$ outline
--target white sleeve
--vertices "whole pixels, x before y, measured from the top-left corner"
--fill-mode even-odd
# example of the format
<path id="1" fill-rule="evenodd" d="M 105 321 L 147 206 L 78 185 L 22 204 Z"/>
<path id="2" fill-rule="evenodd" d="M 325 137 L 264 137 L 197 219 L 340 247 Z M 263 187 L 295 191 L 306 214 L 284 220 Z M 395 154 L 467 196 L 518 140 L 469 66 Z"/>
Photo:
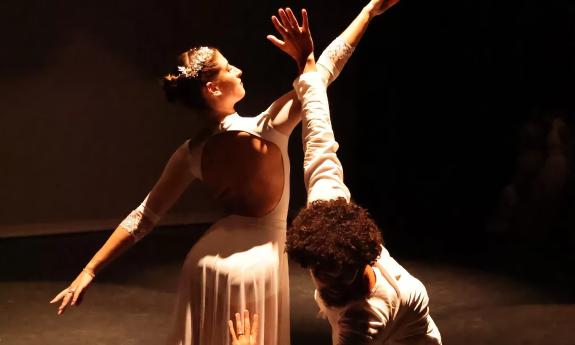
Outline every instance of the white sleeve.
<path id="1" fill-rule="evenodd" d="M 120 223 L 120 226 L 131 234 L 135 241 L 138 241 L 150 232 L 151 232 L 160 219 L 158 215 L 148 207 L 146 205 L 148 198 L 147 196 L 144 201 L 135 209 Z"/>
<path id="2" fill-rule="evenodd" d="M 304 154 L 304 180 L 308 195 L 307 200 L 308 204 L 316 200 L 330 200 L 342 197 L 349 201 L 350 193 L 343 179 L 343 169 L 337 155 L 338 144 L 335 139 L 330 119 L 330 114 L 325 85 L 318 72 L 307 72 L 294 81 L 294 87 L 302 106 L 302 135 Z"/>
<path id="3" fill-rule="evenodd" d="M 353 53 L 355 48 L 345 42 L 339 35 L 335 40 L 330 43 L 322 53 L 318 59 L 316 64 L 319 72 L 320 72 L 324 81 L 325 85 L 331 84 L 338 76 Z"/>
<path id="4" fill-rule="evenodd" d="M 379 314 L 366 304 L 363 307 L 359 306 L 350 308 L 343 313 L 338 321 L 338 332 L 332 335 L 333 345 L 362 345 L 373 344 L 375 340 L 387 324 L 389 309 L 386 309 L 387 315 Z"/>

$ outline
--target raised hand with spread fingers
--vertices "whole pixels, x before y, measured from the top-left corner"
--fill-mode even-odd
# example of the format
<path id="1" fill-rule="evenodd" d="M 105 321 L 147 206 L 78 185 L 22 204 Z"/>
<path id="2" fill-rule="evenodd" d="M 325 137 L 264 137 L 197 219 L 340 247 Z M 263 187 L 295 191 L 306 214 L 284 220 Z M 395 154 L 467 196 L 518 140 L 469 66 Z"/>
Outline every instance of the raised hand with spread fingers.
<path id="1" fill-rule="evenodd" d="M 306 63 L 313 58 L 313 42 L 310 31 L 307 13 L 305 9 L 301 9 L 302 21 L 301 27 L 293 11 L 289 8 L 284 9 L 280 8 L 278 11 L 279 20 L 277 16 L 272 16 L 272 22 L 275 28 L 282 39 L 280 39 L 273 35 L 268 35 L 267 38 L 276 46 L 295 60 L 298 66 L 299 72 L 302 73 L 306 67 Z"/>

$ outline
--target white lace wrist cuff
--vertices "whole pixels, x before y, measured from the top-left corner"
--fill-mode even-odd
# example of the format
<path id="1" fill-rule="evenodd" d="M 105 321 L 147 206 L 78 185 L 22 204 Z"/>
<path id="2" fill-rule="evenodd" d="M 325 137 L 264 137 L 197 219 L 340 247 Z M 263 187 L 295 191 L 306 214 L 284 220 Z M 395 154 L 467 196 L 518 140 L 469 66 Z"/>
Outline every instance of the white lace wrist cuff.
<path id="1" fill-rule="evenodd" d="M 139 207 L 134 210 L 121 222 L 120 226 L 127 231 L 134 237 L 135 241 L 138 241 L 150 232 L 160 220 L 160 217 L 148 208 L 142 203 Z"/>
<path id="2" fill-rule="evenodd" d="M 323 52 L 317 61 L 317 65 L 321 68 L 325 69 L 328 75 L 326 84 L 329 84 L 338 77 L 338 76 L 353 53 L 355 48 L 347 43 L 340 37 L 338 36 L 335 40 L 331 42 Z"/>

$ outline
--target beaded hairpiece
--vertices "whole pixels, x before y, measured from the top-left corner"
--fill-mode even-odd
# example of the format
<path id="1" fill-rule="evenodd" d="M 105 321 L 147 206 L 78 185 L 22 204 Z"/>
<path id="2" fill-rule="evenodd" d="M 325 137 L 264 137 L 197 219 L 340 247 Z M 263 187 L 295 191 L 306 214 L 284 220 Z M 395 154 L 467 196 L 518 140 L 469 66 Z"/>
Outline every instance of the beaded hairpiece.
<path id="1" fill-rule="evenodd" d="M 186 77 L 197 78 L 199 73 L 208 61 L 212 59 L 215 51 L 211 48 L 205 46 L 201 46 L 203 47 L 194 48 L 192 52 L 192 58 L 189 60 L 193 60 L 189 66 L 179 66 L 177 67 L 179 74 L 177 77 Z"/>

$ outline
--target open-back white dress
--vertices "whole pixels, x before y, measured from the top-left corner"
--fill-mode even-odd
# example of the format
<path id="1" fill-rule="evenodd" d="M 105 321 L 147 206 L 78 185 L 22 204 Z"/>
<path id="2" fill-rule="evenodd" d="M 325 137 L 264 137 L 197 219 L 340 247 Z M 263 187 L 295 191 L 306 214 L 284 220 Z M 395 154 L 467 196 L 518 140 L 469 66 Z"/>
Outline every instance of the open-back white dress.
<path id="1" fill-rule="evenodd" d="M 277 146 L 281 152 L 283 167 L 283 190 L 279 202 L 272 211 L 261 217 L 253 217 L 230 215 L 213 224 L 189 252 L 184 263 L 178 289 L 174 325 L 168 345 L 204 345 L 209 344 L 226 345 L 230 342 L 227 330 L 227 320 L 233 319 L 235 313 L 247 309 L 252 313 L 257 313 L 259 317 L 259 332 L 258 343 L 263 345 L 290 344 L 289 329 L 289 280 L 287 255 L 284 251 L 287 212 L 289 204 L 289 186 L 290 166 L 287 149 L 288 145 L 288 137 L 272 128 L 267 114 L 263 113 L 256 117 L 241 117 L 237 113 L 228 116 L 222 121 L 218 132 L 235 131 L 245 132 L 263 139 L 269 144 Z M 190 162 L 194 175 L 201 178 L 202 154 L 206 141 L 192 149 Z"/>
<path id="2" fill-rule="evenodd" d="M 190 251 L 184 263 L 178 288 L 173 327 L 167 345 L 228 345 L 230 341 L 227 329 L 227 322 L 237 312 L 248 309 L 250 314 L 257 313 L 259 317 L 258 345 L 290 345 L 289 280 L 287 255 L 284 250 L 290 187 L 289 181 L 290 165 L 288 154 L 288 137 L 273 128 L 270 116 L 267 111 L 255 117 L 242 117 L 237 114 L 228 115 L 222 122 L 217 133 L 233 131 L 244 132 L 263 139 L 267 144 L 278 148 L 281 152 L 283 168 L 283 189 L 280 200 L 274 209 L 262 217 L 251 217 L 230 215 L 214 223 Z M 318 60 L 318 66 L 325 83 L 329 84 L 336 79 L 354 49 L 338 37 L 324 51 Z M 202 154 L 209 138 L 191 150 L 190 163 L 193 174 L 202 180 Z"/>

